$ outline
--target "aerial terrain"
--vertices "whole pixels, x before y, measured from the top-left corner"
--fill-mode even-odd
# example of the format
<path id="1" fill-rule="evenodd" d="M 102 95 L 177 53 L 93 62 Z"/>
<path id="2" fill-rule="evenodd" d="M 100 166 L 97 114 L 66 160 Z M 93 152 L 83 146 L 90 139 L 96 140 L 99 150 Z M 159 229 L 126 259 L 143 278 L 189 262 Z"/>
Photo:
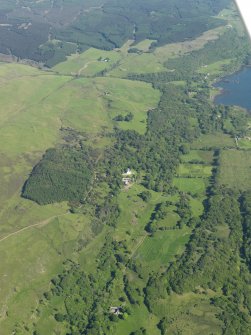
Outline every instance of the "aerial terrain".
<path id="1" fill-rule="evenodd" d="M 1 0 L 0 5 L 0 289 L 0 335 L 249 335 L 251 327 L 251 113 L 240 106 L 216 104 L 213 98 L 221 92 L 215 83 L 251 64 L 250 42 L 234 3 L 228 0 Z"/>

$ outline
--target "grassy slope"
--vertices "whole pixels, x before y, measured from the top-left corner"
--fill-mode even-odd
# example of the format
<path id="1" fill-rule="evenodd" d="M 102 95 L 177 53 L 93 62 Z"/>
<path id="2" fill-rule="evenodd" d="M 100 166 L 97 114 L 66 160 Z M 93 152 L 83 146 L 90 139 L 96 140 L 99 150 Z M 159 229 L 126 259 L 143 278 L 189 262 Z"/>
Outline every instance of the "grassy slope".
<path id="1" fill-rule="evenodd" d="M 61 63 L 55 66 L 53 69 L 56 72 L 67 74 L 91 76 L 104 70 L 107 70 L 116 64 L 121 58 L 120 52 L 109 51 L 101 50 L 93 48 L 89 48 L 85 53 L 73 55 L 68 57 L 67 61 Z"/>
<path id="2" fill-rule="evenodd" d="M 0 242 L 1 264 L 1 290 L 0 294 L 2 303 L 1 306 L 1 331 L 6 334 L 10 333 L 14 323 L 18 323 L 24 320 L 29 324 L 29 318 L 34 318 L 36 314 L 35 309 L 38 304 L 39 296 L 48 289 L 48 284 L 51 278 L 61 270 L 62 262 L 65 258 L 72 257 L 73 253 L 76 248 L 76 240 L 81 236 L 83 231 L 85 231 L 86 237 L 91 235 L 88 226 L 88 219 L 82 216 L 68 216 L 52 219 L 49 224 L 36 227 L 22 232 L 5 240 Z"/>
<path id="3" fill-rule="evenodd" d="M 0 91 L 1 105 L 0 120 L 1 124 L 0 175 L 1 188 L 0 193 L 0 252 L 2 261 L 1 266 L 1 284 L 0 296 L 2 303 L 0 313 L 1 329 L 6 333 L 10 333 L 14 323 L 20 320 L 26 320 L 36 306 L 40 295 L 48 286 L 49 280 L 60 271 L 62 261 L 71 255 L 76 248 L 76 240 L 84 232 L 84 237 L 88 237 L 91 233 L 87 217 L 67 214 L 68 206 L 64 203 L 45 206 L 41 206 L 21 198 L 20 193 L 23 184 L 32 168 L 47 148 L 55 146 L 61 139 L 60 130 L 61 126 L 73 127 L 77 129 L 88 133 L 92 143 L 105 126 L 112 130 L 113 123 L 112 118 L 119 113 L 127 114 L 130 110 L 135 116 L 133 122 L 120 125 L 144 133 L 146 125 L 140 121 L 146 119 L 148 109 L 157 105 L 160 94 L 149 85 L 141 82 L 134 82 L 113 78 L 105 80 L 103 78 L 89 79 L 58 75 L 50 72 L 43 72 L 27 66 L 10 64 L 0 64 Z M 20 231 L 19 230 L 35 224 L 39 225 Z M 108 96 L 103 93 L 110 91 Z M 106 142 L 101 139 L 101 144 Z M 13 95 L 13 99 L 8 98 Z"/>

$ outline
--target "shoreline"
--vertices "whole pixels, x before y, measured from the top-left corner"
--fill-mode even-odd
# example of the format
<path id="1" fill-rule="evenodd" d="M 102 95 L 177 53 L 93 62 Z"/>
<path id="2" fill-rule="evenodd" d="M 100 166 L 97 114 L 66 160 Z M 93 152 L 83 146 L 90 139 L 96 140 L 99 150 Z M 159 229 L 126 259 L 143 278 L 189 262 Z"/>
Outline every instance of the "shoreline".
<path id="1" fill-rule="evenodd" d="M 251 65 L 242 65 L 238 70 L 230 74 L 227 74 L 213 80 L 211 84 L 211 89 L 216 91 L 215 92 L 215 93 L 210 96 L 210 100 L 216 105 L 218 105 L 220 104 L 216 102 L 216 98 L 220 96 L 226 95 L 229 91 L 231 94 L 231 90 L 229 90 L 221 86 L 216 86 L 219 84 L 224 81 L 227 83 L 232 81 L 227 79 L 237 75 L 246 69 L 251 69 Z M 238 105 L 234 105 L 243 108 L 250 112 L 250 109 L 247 109 L 249 108 Z"/>

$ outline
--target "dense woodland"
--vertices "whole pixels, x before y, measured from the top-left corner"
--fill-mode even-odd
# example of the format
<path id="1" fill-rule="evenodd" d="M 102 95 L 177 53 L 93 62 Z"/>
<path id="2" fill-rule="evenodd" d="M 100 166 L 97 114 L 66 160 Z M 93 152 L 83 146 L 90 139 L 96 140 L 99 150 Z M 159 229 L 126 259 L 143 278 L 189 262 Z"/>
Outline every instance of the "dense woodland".
<path id="1" fill-rule="evenodd" d="M 212 17 L 229 4 L 229 0 L 207 0 L 195 2 L 191 0 L 187 1 L 182 0 L 170 1 L 157 0 L 121 1 L 106 0 L 102 2 L 98 0 L 92 1 L 78 1 L 70 2 L 59 0 L 49 1 L 35 2 L 19 1 L 17 5 L 15 1 L 3 1 L 0 5 L 0 12 L 1 22 L 7 26 L 1 26 L 0 33 L 0 53 L 11 54 L 17 57 L 31 59 L 52 66 L 65 59 L 65 56 L 78 51 L 83 51 L 91 47 L 108 50 L 119 47 L 129 39 L 133 39 L 137 42 L 147 38 L 158 41 L 154 45 L 162 45 L 169 42 L 175 42 L 193 38 L 207 30 L 222 25 L 222 20 Z"/>
<path id="2" fill-rule="evenodd" d="M 79 149 L 68 147 L 62 147 L 60 148 L 47 150 L 42 159 L 34 168 L 24 186 L 22 193 L 23 197 L 33 200 L 42 205 L 50 203 L 64 201 L 64 200 L 80 202 L 85 198 L 93 178 L 91 154 L 88 149 Z"/>

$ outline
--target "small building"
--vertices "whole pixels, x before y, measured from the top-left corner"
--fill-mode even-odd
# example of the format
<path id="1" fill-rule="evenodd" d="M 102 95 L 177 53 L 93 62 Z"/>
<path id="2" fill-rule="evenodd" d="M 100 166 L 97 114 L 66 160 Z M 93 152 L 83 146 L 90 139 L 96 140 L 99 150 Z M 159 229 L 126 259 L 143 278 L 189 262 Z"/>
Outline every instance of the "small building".
<path id="1" fill-rule="evenodd" d="M 128 177 L 132 175 L 132 172 L 130 168 L 129 167 L 125 173 L 123 173 L 123 176 L 127 177 L 126 176 Z"/>
<path id="2" fill-rule="evenodd" d="M 131 178 L 122 178 L 122 180 L 125 186 L 129 185 L 131 182 Z"/>
<path id="3" fill-rule="evenodd" d="M 110 60 L 108 57 L 104 58 L 103 57 L 99 57 L 98 61 L 103 62 L 109 62 Z"/>
<path id="4" fill-rule="evenodd" d="M 110 307 L 110 313 L 116 315 L 117 315 L 117 316 L 122 314 L 121 309 L 121 307 Z"/>
<path id="5" fill-rule="evenodd" d="M 129 167 L 127 170 L 127 171 L 122 174 L 122 180 L 125 186 L 131 185 L 130 184 L 132 181 L 133 173 Z"/>

